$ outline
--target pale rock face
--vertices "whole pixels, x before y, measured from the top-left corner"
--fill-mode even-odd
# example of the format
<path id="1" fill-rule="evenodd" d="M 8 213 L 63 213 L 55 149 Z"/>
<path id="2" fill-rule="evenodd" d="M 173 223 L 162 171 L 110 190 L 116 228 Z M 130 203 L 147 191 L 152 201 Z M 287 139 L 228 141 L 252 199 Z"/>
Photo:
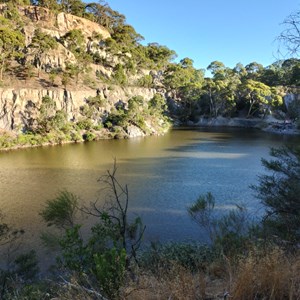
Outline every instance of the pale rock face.
<path id="1" fill-rule="evenodd" d="M 133 125 L 129 125 L 127 128 L 127 134 L 131 137 L 141 137 L 145 136 L 145 133 L 139 128 Z"/>
<path id="2" fill-rule="evenodd" d="M 57 110 L 64 110 L 67 114 L 68 121 L 77 121 L 81 116 L 80 111 L 80 107 L 86 104 L 86 99 L 90 97 L 95 97 L 97 93 L 92 89 L 74 91 L 70 91 L 62 89 L 28 89 L 24 88 L 18 89 L 11 89 L 0 89 L 0 129 L 9 130 L 20 131 L 27 127 L 26 125 L 31 124 L 36 120 L 39 114 L 39 110 L 44 96 L 48 96 L 55 101 Z M 117 86 L 110 90 L 107 86 L 102 86 L 97 90 L 100 96 L 108 100 L 109 105 L 105 109 L 110 111 L 118 101 L 122 100 L 125 104 L 131 97 L 139 95 L 143 96 L 146 101 L 150 100 L 156 93 L 155 89 L 131 88 L 121 88 Z"/>
<path id="3" fill-rule="evenodd" d="M 293 102 L 297 100 L 299 101 L 300 99 L 300 94 L 288 94 L 284 96 L 284 102 L 287 108 L 292 102 Z"/>
<path id="4" fill-rule="evenodd" d="M 60 88 L 0 88 L 0 129 L 18 132 L 23 131 L 29 125 L 36 124 L 42 102 L 42 98 L 47 95 L 55 101 L 57 110 L 65 110 L 68 120 L 75 122 L 82 117 L 80 108 L 86 104 L 87 97 L 94 97 L 98 94 L 107 101 L 106 107 L 99 109 L 99 113 L 105 115 L 120 101 L 126 104 L 131 97 L 138 96 L 142 96 L 146 101 L 151 99 L 158 92 L 154 89 L 149 89 L 133 87 L 124 88 L 116 86 L 109 86 L 105 84 L 101 84 L 97 89 L 91 89 L 87 87 L 83 90 L 67 90 Z M 59 40 L 68 32 L 75 29 L 81 30 L 85 38 L 87 51 L 98 52 L 100 56 L 111 62 L 112 66 L 108 67 L 91 64 L 92 70 L 108 78 L 112 76 L 113 72 L 113 64 L 120 63 L 120 59 L 111 55 L 104 50 L 99 49 L 98 45 L 100 41 L 110 38 L 110 34 L 103 26 L 88 20 L 65 13 L 54 13 L 45 8 L 33 6 L 20 6 L 19 11 L 21 15 L 26 17 L 22 31 L 25 36 L 25 42 L 26 46 L 30 45 L 36 29 L 38 28 L 43 32 Z M 76 64 L 76 59 L 73 53 L 68 50 L 64 45 L 58 42 L 58 48 L 50 50 L 39 57 L 39 66 L 47 72 L 54 68 L 58 68 L 65 69 L 66 63 Z M 141 130 L 136 127 L 132 126 L 128 129 L 128 136 L 142 136 L 145 134 Z M 28 49 L 27 60 L 32 62 L 36 60 L 35 54 Z M 0 14 L 6 10 L 6 4 L 0 4 Z M 101 40 L 94 39 L 95 35 L 101 35 Z M 148 73 L 150 71 L 145 71 L 141 76 Z"/>
<path id="5" fill-rule="evenodd" d="M 104 40 L 110 37 L 110 33 L 102 26 L 89 20 L 65 13 L 56 14 L 42 7 L 30 6 L 26 6 L 22 7 L 19 7 L 20 14 L 27 17 L 32 22 L 25 25 L 22 30 L 25 36 L 25 45 L 28 46 L 31 42 L 36 29 L 38 28 L 43 32 L 59 40 L 61 38 L 68 32 L 75 29 L 80 30 L 85 37 L 86 49 L 95 52 L 97 47 L 96 48 L 91 46 L 91 38 L 96 34 L 101 36 L 103 40 Z M 50 68 L 60 68 L 65 69 L 66 63 L 76 64 L 76 59 L 73 53 L 72 53 L 61 44 L 59 44 L 57 49 L 48 51 L 48 53 L 44 53 L 41 58 L 41 65 L 42 69 L 46 70 Z M 6 9 L 6 4 L 0 4 L 0 13 Z M 93 38 L 94 44 L 101 42 Z M 35 58 L 29 56 L 28 59 L 32 61 Z M 101 55 L 104 56 L 103 52 Z"/>

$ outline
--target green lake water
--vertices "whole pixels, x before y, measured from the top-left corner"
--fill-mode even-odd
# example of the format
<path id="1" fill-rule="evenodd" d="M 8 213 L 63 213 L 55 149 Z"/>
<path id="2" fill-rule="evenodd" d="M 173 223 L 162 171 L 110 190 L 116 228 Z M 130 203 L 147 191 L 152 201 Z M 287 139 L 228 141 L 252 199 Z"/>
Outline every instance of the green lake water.
<path id="1" fill-rule="evenodd" d="M 188 217 L 186 209 L 199 195 L 209 191 L 214 194 L 219 208 L 223 210 L 233 207 L 235 203 L 244 204 L 256 215 L 261 214 L 262 208 L 249 186 L 257 182 L 257 175 L 264 172 L 260 161 L 262 157 L 268 158 L 269 147 L 278 147 L 286 143 L 300 143 L 300 138 L 268 134 L 254 130 L 226 129 L 213 130 L 203 129 L 183 129 L 173 130 L 164 136 L 140 138 L 125 140 L 107 140 L 82 144 L 71 144 L 60 146 L 25 149 L 0 153 L 0 197 L 1 209 L 5 216 L 6 222 L 25 229 L 24 243 L 32 247 L 40 247 L 39 234 L 45 227 L 38 213 L 44 206 L 46 200 L 55 197 L 60 190 L 66 189 L 78 195 L 86 204 L 98 198 L 101 203 L 104 197 L 97 179 L 112 167 L 113 159 L 117 160 L 118 171 L 117 176 L 121 182 L 128 185 L 130 196 L 130 213 L 140 215 L 147 227 L 145 235 L 145 241 L 184 241 L 191 240 L 206 241 L 206 236 Z"/>

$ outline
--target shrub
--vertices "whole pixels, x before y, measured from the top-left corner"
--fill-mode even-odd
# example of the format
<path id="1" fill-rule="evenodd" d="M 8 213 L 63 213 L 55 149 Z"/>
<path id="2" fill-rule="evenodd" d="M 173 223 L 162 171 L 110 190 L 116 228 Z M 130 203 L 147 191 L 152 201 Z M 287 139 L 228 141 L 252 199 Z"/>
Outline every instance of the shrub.
<path id="1" fill-rule="evenodd" d="M 84 141 L 92 141 L 96 139 L 96 135 L 95 134 L 91 132 L 86 132 L 88 133 L 83 134 L 83 137 Z"/>
<path id="2" fill-rule="evenodd" d="M 90 207 L 79 207 L 76 196 L 67 192 L 62 192 L 54 199 L 48 201 L 47 205 L 41 214 L 46 222 L 54 225 L 61 230 L 61 235 L 56 238 L 60 247 L 60 256 L 58 260 L 62 267 L 77 276 L 82 285 L 91 284 L 98 286 L 98 290 L 111 298 L 116 298 L 120 292 L 120 288 L 124 283 L 125 270 L 129 269 L 133 258 L 136 258 L 136 252 L 140 245 L 145 228 L 138 217 L 131 222 L 128 219 L 128 191 L 127 186 L 122 186 L 115 177 L 116 173 L 116 165 L 112 171 L 108 171 L 99 181 L 105 184 L 108 191 L 107 199 L 111 199 L 107 207 L 99 208 L 96 202 L 92 203 Z M 80 211 L 88 216 L 97 217 L 98 222 L 90 228 L 90 236 L 84 240 L 81 234 L 81 225 L 76 222 L 76 212 Z M 55 243 L 55 238 L 53 238 L 53 233 L 48 234 L 44 232 L 44 241 L 54 241 L 53 246 Z"/>
<path id="3" fill-rule="evenodd" d="M 215 248 L 222 252 L 227 256 L 234 257 L 239 254 L 245 249 L 247 248 L 247 243 L 249 240 L 249 234 L 250 228 L 249 217 L 245 208 L 236 204 L 236 209 L 228 211 L 226 214 L 220 215 L 215 208 L 215 199 L 211 193 L 207 193 L 206 195 L 201 195 L 195 202 L 195 203 L 188 208 L 188 212 L 192 219 L 195 222 L 206 230 Z"/>
<path id="4" fill-rule="evenodd" d="M 266 207 L 266 212 L 263 221 L 263 226 L 266 236 L 279 243 L 283 243 L 287 246 L 298 247 L 300 240 L 300 204 L 299 200 L 300 188 L 300 149 L 298 148 L 285 147 L 278 149 L 271 149 L 271 156 L 275 159 L 269 160 L 262 159 L 262 163 L 267 170 L 273 172 L 259 177 L 259 185 L 252 188 L 256 191 L 258 197 Z"/>
<path id="5" fill-rule="evenodd" d="M 218 253 L 211 247 L 194 243 L 180 243 L 158 244 L 153 244 L 152 242 L 150 249 L 143 251 L 140 256 L 139 259 L 141 266 L 155 274 L 163 268 L 171 268 L 173 264 L 179 265 L 192 272 L 201 270 L 205 271 L 210 263 L 218 257 Z"/>
<path id="6" fill-rule="evenodd" d="M 84 118 L 86 119 L 79 120 L 76 125 L 77 125 L 78 128 L 82 130 L 88 130 L 92 129 L 93 125 L 92 121 L 90 119 Z"/>

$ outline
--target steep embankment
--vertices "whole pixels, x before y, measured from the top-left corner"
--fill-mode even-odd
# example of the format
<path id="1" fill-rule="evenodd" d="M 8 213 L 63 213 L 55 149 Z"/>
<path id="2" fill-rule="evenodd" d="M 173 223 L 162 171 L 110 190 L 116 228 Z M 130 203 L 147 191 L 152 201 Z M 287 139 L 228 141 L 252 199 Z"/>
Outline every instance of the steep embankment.
<path id="1" fill-rule="evenodd" d="M 104 27 L 89 20 L 61 12 L 57 13 L 41 7 L 31 6 L 14 7 L 17 20 L 5 19 L 6 29 L 9 33 L 10 26 L 23 37 L 24 43 L 22 47 L 18 46 L 20 57 L 14 60 L 10 58 L 11 65 L 4 74 L 3 82 L 0 93 L 0 148 L 9 148 L 21 146 L 36 145 L 108 138 L 117 138 L 141 136 L 166 132 L 169 126 L 168 120 L 164 116 L 165 99 L 162 95 L 158 96 L 154 88 L 139 87 L 136 83 L 140 78 L 148 74 L 150 70 L 138 69 L 134 72 L 126 74 L 123 68 L 131 54 L 127 53 L 114 52 L 106 45 L 105 41 L 111 38 L 110 32 Z M 0 7 L 0 14 L 5 17 L 10 11 L 7 5 L 3 4 Z"/>
<path id="2" fill-rule="evenodd" d="M 29 123 L 38 118 L 40 108 L 42 104 L 42 100 L 45 96 L 49 96 L 54 101 L 56 109 L 66 112 L 67 119 L 75 122 L 83 117 L 82 108 L 87 102 L 88 98 L 99 96 L 103 99 L 107 99 L 106 104 L 98 108 L 99 113 L 105 114 L 104 113 L 113 109 L 117 103 L 121 100 L 126 104 L 130 98 L 138 95 L 143 97 L 148 102 L 156 93 L 156 89 L 149 89 L 134 87 L 121 88 L 116 86 L 110 88 L 104 85 L 96 90 L 87 88 L 78 90 L 75 89 L 71 90 L 59 88 L 53 89 L 39 88 L 41 89 L 27 88 L 20 88 L 16 89 L 12 88 L 0 89 L 0 128 L 7 130 L 12 130 L 16 131 L 29 126 Z"/>

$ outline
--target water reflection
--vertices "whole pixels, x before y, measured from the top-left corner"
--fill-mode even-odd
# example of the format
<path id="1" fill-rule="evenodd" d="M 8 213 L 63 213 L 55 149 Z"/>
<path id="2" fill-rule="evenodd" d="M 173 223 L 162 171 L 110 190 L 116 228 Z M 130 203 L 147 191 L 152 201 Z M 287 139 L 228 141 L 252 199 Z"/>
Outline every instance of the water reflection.
<path id="1" fill-rule="evenodd" d="M 2 210 L 6 213 L 9 222 L 25 229 L 31 244 L 38 244 L 40 231 L 44 226 L 38 213 L 44 205 L 46 200 L 55 197 L 58 191 L 66 189 L 79 195 L 82 200 L 87 203 L 98 198 L 103 199 L 104 195 L 98 194 L 101 187 L 97 180 L 112 164 L 115 157 L 118 163 L 118 175 L 121 182 L 128 184 L 130 195 L 130 210 L 132 214 L 140 214 L 147 226 L 146 240 L 179 240 L 194 239 L 205 240 L 198 228 L 188 218 L 186 209 L 199 195 L 211 191 L 219 204 L 226 209 L 237 203 L 244 203 L 254 211 L 260 208 L 248 185 L 256 183 L 258 173 L 264 172 L 259 159 L 268 156 L 269 147 L 276 147 L 282 145 L 284 141 L 299 142 L 299 138 L 292 138 L 271 135 L 256 131 L 226 130 L 213 131 L 184 129 L 185 130 L 175 130 L 162 137 L 152 137 L 127 140 L 107 140 L 85 144 L 73 144 L 61 146 L 29 149 L 0 153 L 0 201 Z"/>

